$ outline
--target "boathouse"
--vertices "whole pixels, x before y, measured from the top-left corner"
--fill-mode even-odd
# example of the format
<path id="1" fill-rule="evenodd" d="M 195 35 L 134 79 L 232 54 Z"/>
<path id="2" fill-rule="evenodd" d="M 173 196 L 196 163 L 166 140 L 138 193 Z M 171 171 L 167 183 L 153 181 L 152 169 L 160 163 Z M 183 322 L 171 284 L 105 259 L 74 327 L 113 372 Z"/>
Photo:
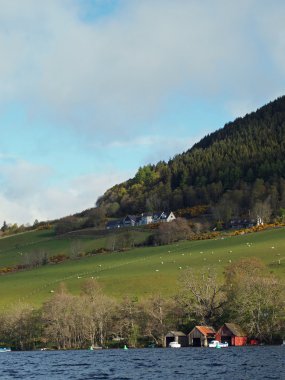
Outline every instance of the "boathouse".
<path id="1" fill-rule="evenodd" d="M 216 339 L 220 342 L 226 342 L 231 346 L 242 346 L 246 345 L 247 340 L 247 336 L 246 335 L 239 325 L 238 325 L 234 323 L 225 323 L 218 331 L 216 335 Z"/>
<path id="2" fill-rule="evenodd" d="M 174 341 L 181 344 L 181 347 L 187 347 L 188 345 L 188 339 L 186 335 L 183 332 L 179 331 L 169 331 L 165 337 L 165 341 L 164 343 L 165 347 L 168 347 L 170 342 L 172 342 Z"/>
<path id="3" fill-rule="evenodd" d="M 208 326 L 195 326 L 192 330 L 188 335 L 188 341 L 190 346 L 199 347 L 207 347 L 210 341 L 215 339 L 215 331 L 212 327 Z"/>

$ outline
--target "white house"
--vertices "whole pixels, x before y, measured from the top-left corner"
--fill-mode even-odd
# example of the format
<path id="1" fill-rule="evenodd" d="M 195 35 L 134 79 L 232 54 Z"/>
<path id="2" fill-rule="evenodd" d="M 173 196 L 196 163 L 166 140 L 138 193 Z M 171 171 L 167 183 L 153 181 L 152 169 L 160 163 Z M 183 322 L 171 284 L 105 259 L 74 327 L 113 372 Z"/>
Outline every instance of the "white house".
<path id="1" fill-rule="evenodd" d="M 153 216 L 153 221 L 154 223 L 159 222 L 170 222 L 176 219 L 176 218 L 173 212 L 164 212 L 164 211 L 162 212 L 154 213 Z"/>
<path id="2" fill-rule="evenodd" d="M 146 225 L 152 223 L 153 223 L 153 214 L 151 213 L 142 213 L 137 219 L 137 225 Z"/>

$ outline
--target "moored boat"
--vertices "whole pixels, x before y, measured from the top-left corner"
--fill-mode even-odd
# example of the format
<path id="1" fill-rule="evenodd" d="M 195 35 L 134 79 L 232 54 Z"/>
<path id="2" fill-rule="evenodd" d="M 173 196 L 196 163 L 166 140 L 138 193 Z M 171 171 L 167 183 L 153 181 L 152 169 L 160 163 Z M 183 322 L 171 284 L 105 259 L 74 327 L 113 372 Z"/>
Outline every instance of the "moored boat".
<path id="1" fill-rule="evenodd" d="M 209 345 L 210 348 L 222 348 L 227 347 L 229 346 L 227 342 L 223 343 L 216 340 L 214 340 L 210 342 Z"/>
<path id="2" fill-rule="evenodd" d="M 169 344 L 170 349 L 171 348 L 180 348 L 181 346 L 181 344 L 175 341 L 171 342 Z"/>
<path id="3" fill-rule="evenodd" d="M 89 347 L 89 350 L 101 350 L 104 349 L 100 346 L 98 346 L 96 345 L 97 346 L 92 345 Z"/>
<path id="4" fill-rule="evenodd" d="M 0 352 L 10 352 L 11 350 L 11 348 L 1 347 L 0 348 Z"/>

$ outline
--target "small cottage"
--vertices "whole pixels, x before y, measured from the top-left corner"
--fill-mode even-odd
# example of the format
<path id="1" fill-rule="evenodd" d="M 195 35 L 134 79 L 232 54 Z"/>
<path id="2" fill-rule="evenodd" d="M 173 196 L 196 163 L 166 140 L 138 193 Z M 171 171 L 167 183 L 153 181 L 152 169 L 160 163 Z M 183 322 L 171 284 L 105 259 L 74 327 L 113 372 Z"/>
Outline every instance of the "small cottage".
<path id="1" fill-rule="evenodd" d="M 173 212 L 168 212 L 163 214 L 165 215 L 161 217 L 161 221 L 170 222 L 176 219 L 176 218 Z"/>
<path id="2" fill-rule="evenodd" d="M 153 221 L 154 223 L 161 222 L 170 222 L 176 219 L 176 218 L 173 212 L 169 211 L 171 212 L 158 212 L 153 214 Z"/>
<path id="3" fill-rule="evenodd" d="M 198 347 L 203 347 L 201 346 L 207 347 L 210 341 L 215 339 L 215 331 L 212 327 L 208 326 L 195 326 L 192 330 L 188 335 L 188 339 L 190 347 L 191 346 Z"/>
<path id="4" fill-rule="evenodd" d="M 240 326 L 234 323 L 225 323 L 218 331 L 216 335 L 216 339 L 220 342 L 226 342 L 231 346 L 241 346 L 246 345 L 247 341 L 247 337 L 243 330 L 242 330 Z"/>
<path id="5" fill-rule="evenodd" d="M 181 344 L 181 347 L 187 347 L 188 345 L 188 339 L 186 335 L 183 332 L 179 331 L 169 331 L 167 335 L 165 337 L 165 341 L 164 343 L 165 347 L 168 347 L 170 342 L 174 342 L 174 341 Z"/>
<path id="6" fill-rule="evenodd" d="M 153 222 L 153 214 L 151 213 L 143 213 L 138 217 L 137 218 L 136 224 L 139 225 L 145 225 L 149 224 Z"/>
<path id="7" fill-rule="evenodd" d="M 132 227 L 136 225 L 136 222 L 137 216 L 133 215 L 128 215 L 123 219 L 123 223 L 124 227 Z"/>

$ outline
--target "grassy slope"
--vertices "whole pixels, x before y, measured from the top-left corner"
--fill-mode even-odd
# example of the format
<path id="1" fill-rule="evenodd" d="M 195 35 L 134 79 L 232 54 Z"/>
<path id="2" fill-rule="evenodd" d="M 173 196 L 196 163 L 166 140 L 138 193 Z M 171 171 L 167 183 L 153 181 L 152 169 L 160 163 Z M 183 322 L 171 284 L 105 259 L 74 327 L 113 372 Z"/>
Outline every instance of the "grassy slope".
<path id="1" fill-rule="evenodd" d="M 60 254 L 65 254 L 69 256 L 71 255 L 72 247 L 75 244 L 80 246 L 80 250 L 86 252 L 98 248 L 105 247 L 108 236 L 102 237 L 95 237 L 89 234 L 84 236 L 81 231 L 77 234 L 68 234 L 59 238 L 55 237 L 53 230 L 45 231 L 34 231 L 6 237 L 0 239 L 0 267 L 11 266 L 21 263 L 24 255 L 42 250 L 46 251 L 49 256 Z M 134 232 L 136 242 L 142 241 L 146 236 L 146 232 Z"/>
<path id="2" fill-rule="evenodd" d="M 57 265 L 51 265 L 32 270 L 4 276 L 0 276 L 0 306 L 6 306 L 18 300 L 25 301 L 38 305 L 51 296 L 51 290 L 55 290 L 60 282 L 65 282 L 70 290 L 75 293 L 79 293 L 81 285 L 85 278 L 96 277 L 102 283 L 107 293 L 116 297 L 121 297 L 126 294 L 140 297 L 152 293 L 172 294 L 177 288 L 177 278 L 181 270 L 189 266 L 198 270 L 204 267 L 216 268 L 221 275 L 225 265 L 242 257 L 256 256 L 261 258 L 275 274 L 285 279 L 285 229 L 281 228 L 243 236 L 229 237 L 222 239 L 202 241 L 184 242 L 168 246 L 132 249 L 128 252 L 99 255 L 79 260 L 70 261 Z M 55 252 L 69 251 L 71 243 L 69 239 L 54 240 L 47 232 L 40 232 L 24 236 L 10 238 L 11 249 L 8 243 L 9 238 L 0 240 L 0 263 L 11 260 L 17 261 L 17 253 L 19 249 L 43 246 Z M 91 248 L 103 246 L 103 239 L 83 239 L 81 243 Z M 280 259 L 282 264 L 277 264 Z"/>

